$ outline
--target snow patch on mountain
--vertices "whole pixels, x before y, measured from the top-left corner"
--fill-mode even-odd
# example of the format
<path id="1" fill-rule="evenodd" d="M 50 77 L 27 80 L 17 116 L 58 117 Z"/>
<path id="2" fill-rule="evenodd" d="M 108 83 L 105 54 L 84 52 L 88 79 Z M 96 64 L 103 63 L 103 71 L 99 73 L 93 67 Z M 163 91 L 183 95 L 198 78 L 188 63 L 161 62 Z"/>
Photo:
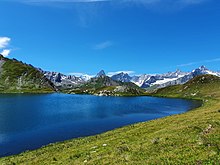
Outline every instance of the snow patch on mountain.
<path id="1" fill-rule="evenodd" d="M 151 84 L 151 86 L 154 85 L 159 85 L 164 84 L 171 81 L 174 81 L 184 76 L 185 75 L 180 75 L 175 78 L 164 78 L 163 80 L 159 80 L 154 83 Z"/>
<path id="2" fill-rule="evenodd" d="M 214 75 L 220 77 L 220 72 L 215 72 L 208 69 L 204 66 L 202 66 L 196 69 L 191 72 L 183 72 L 179 70 L 177 70 L 174 72 L 170 72 L 163 74 L 158 74 L 154 75 L 144 74 L 140 76 L 134 76 L 131 78 L 131 82 L 132 82 L 139 86 L 139 87 L 146 88 L 153 86 L 156 86 L 157 88 L 161 88 L 173 85 L 183 84 L 187 82 L 193 78 L 199 75 L 208 74 Z"/>
<path id="3" fill-rule="evenodd" d="M 140 87 L 144 85 L 145 82 L 149 81 L 149 80 L 151 77 L 151 75 L 144 74 L 140 76 L 133 76 L 131 80 L 131 82 L 133 82 L 135 84 Z"/>

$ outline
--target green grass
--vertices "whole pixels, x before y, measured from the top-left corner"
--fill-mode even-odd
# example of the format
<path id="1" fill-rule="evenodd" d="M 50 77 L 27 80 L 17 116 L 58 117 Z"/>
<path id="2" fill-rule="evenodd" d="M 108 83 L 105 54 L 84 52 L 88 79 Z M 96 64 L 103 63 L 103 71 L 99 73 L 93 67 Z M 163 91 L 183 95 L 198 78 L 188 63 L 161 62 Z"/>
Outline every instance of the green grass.
<path id="1" fill-rule="evenodd" d="M 161 89 L 152 95 L 159 96 L 179 97 L 183 98 L 198 99 L 205 101 L 204 102 L 203 106 L 183 114 L 175 115 L 147 122 L 140 123 L 124 127 L 95 136 L 66 141 L 64 142 L 52 144 L 34 151 L 29 151 L 15 156 L 5 157 L 0 159 L 0 164 L 49 164 L 61 164 L 70 165 L 74 164 L 78 165 L 83 164 L 115 164 L 120 165 L 129 164 L 133 165 L 140 164 L 209 164 L 220 164 L 220 79 L 214 76 L 201 76 L 194 79 L 187 84 Z"/>
<path id="2" fill-rule="evenodd" d="M 202 75 L 204 76 L 199 76 L 191 80 L 187 83 L 183 85 L 169 86 L 171 87 L 163 88 L 158 90 L 152 94 L 152 92 L 150 95 L 162 97 L 184 98 L 191 99 L 197 99 L 205 101 L 210 99 L 213 100 L 219 100 L 220 90 L 220 81 L 219 77 L 214 76 L 210 75 Z"/>
<path id="3" fill-rule="evenodd" d="M 14 59 L 10 59 L 2 57 L 0 58 L 4 61 L 5 61 L 1 69 L 2 70 L 0 74 L 0 93 L 44 93 L 53 92 L 54 88 L 50 81 L 46 79 L 42 73 L 32 66 L 30 65 L 25 64 Z"/>

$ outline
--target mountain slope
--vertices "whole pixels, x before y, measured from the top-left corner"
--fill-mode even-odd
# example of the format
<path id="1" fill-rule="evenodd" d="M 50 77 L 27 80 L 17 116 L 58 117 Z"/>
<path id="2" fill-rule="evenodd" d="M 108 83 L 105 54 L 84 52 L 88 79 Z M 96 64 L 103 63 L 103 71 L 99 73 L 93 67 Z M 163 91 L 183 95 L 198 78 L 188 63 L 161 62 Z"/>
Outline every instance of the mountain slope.
<path id="1" fill-rule="evenodd" d="M 77 88 L 73 89 L 70 91 L 67 92 L 70 93 L 77 93 L 92 94 L 102 96 L 121 96 L 140 95 L 144 94 L 144 91 L 140 88 L 134 84 L 130 82 L 127 83 L 113 80 L 109 77 L 104 75 L 102 71 L 102 74 L 96 74 L 99 75 L 95 77 L 90 79 L 88 82 L 82 85 Z"/>
<path id="2" fill-rule="evenodd" d="M 121 72 L 121 73 L 114 75 L 111 77 L 113 80 L 124 82 L 131 82 L 132 77 L 131 77 L 126 73 Z"/>
<path id="3" fill-rule="evenodd" d="M 164 88 L 159 89 L 153 93 L 153 95 L 158 96 L 174 97 L 195 98 L 199 99 L 202 98 L 204 99 L 205 98 L 209 99 L 216 98 L 220 97 L 220 92 L 219 92 L 215 90 L 220 90 L 220 78 L 216 76 L 212 75 L 201 75 L 192 79 L 186 83 L 182 85 L 177 85 L 171 86 Z"/>
<path id="4" fill-rule="evenodd" d="M 114 75 L 111 78 L 118 81 L 127 82 L 132 82 L 139 86 L 139 87 L 147 89 L 148 91 L 156 89 L 163 88 L 169 86 L 177 85 L 186 83 L 187 82 L 197 76 L 202 75 L 210 74 L 212 75 L 219 76 L 220 78 L 220 74 L 219 72 L 215 72 L 208 69 L 204 66 L 202 66 L 190 72 L 183 72 L 179 70 L 177 70 L 174 72 L 170 72 L 162 74 L 156 74 L 152 75 L 148 74 L 143 74 L 139 76 L 134 76 L 130 77 L 129 75 L 122 72 L 122 73 Z"/>
<path id="5" fill-rule="evenodd" d="M 184 75 L 184 74 L 178 78 L 174 80 L 170 81 L 160 84 L 157 85 L 157 88 L 164 88 L 164 87 L 176 85 L 183 84 L 189 81 L 195 77 L 201 75 L 205 75 L 209 74 L 210 75 L 214 75 L 219 77 L 220 75 L 218 72 L 215 72 L 211 71 L 204 66 L 202 66 L 196 69 L 191 72 L 188 73 Z"/>
<path id="6" fill-rule="evenodd" d="M 97 74 L 95 77 L 96 78 L 101 77 L 105 77 L 106 75 L 104 70 L 102 70 L 98 73 Z"/>
<path id="7" fill-rule="evenodd" d="M 25 64 L 16 60 L 17 59 L 10 59 L 6 58 L 1 55 L 0 56 L 0 84 L 0 92 L 3 93 L 20 93 L 27 92 L 34 93 L 51 92 L 55 91 L 55 89 L 53 85 L 42 73 L 32 66 L 30 65 Z"/>
<path id="8" fill-rule="evenodd" d="M 52 72 L 44 71 L 40 69 L 39 69 L 44 75 L 47 78 L 58 88 L 61 89 L 65 89 L 72 88 L 76 86 L 80 85 L 86 82 L 83 78 L 74 76 L 75 75 L 65 75 L 58 72 Z"/>
<path id="9" fill-rule="evenodd" d="M 185 76 L 186 75 L 190 73 L 179 71 L 181 70 L 177 70 L 174 72 L 170 72 L 163 74 L 154 74 L 156 75 L 145 74 L 138 76 L 133 76 L 130 81 L 134 83 L 140 87 L 143 88 L 148 88 L 150 87 L 155 86 L 155 88 L 160 88 L 161 86 L 162 85 L 176 80 L 180 78 Z M 169 85 L 168 83 L 167 85 Z"/>
<path id="10" fill-rule="evenodd" d="M 29 151 L 21 154 L 0 159 L 0 164 L 80 164 L 115 164 L 119 165 L 128 164 L 208 164 L 219 164 L 220 160 L 220 86 L 220 81 L 218 77 L 207 75 L 203 75 L 193 79 L 185 85 L 181 85 L 160 89 L 153 95 L 162 96 L 178 97 L 187 98 L 192 98 L 204 100 L 203 106 L 194 110 L 178 115 L 171 116 L 147 122 L 131 125 L 111 131 L 99 135 L 52 144 L 34 151 Z M 195 90 L 200 92 L 198 95 L 191 95 Z"/>

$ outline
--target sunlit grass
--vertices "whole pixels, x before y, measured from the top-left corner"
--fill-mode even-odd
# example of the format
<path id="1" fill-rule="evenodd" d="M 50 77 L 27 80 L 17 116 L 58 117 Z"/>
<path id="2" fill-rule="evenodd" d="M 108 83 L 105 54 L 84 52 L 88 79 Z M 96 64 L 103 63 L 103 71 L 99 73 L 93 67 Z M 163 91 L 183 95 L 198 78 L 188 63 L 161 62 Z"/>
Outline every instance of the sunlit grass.
<path id="1" fill-rule="evenodd" d="M 202 107 L 196 109 L 183 114 L 175 115 L 147 122 L 140 123 L 124 127 L 95 136 L 66 141 L 64 142 L 52 144 L 37 150 L 23 153 L 19 155 L 2 158 L 0 160 L 0 164 L 74 164 L 145 164 L 220 164 L 220 81 L 218 77 L 206 75 L 198 77 L 186 84 L 162 89 L 152 95 L 158 96 L 190 98 L 203 100 L 204 103 Z"/>

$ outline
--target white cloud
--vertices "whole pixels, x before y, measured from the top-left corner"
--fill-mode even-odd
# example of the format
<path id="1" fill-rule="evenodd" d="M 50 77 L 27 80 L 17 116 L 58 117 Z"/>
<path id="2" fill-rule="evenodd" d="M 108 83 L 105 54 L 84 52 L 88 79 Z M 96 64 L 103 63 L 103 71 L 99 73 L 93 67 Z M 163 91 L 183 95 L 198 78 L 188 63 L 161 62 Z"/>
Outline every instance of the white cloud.
<path id="1" fill-rule="evenodd" d="M 112 46 L 114 44 L 110 41 L 106 41 L 95 45 L 94 48 L 96 50 L 102 50 Z"/>
<path id="2" fill-rule="evenodd" d="M 143 3 L 147 4 L 160 3 L 164 2 L 164 0 L 13 0 L 16 1 L 21 2 L 38 3 L 53 3 L 57 2 L 64 3 L 84 3 L 101 2 L 115 2 L 132 3 L 130 2 L 135 3 Z M 176 2 L 186 3 L 191 4 L 197 4 L 208 0 L 174 0 L 176 1 L 172 0 L 166 0 L 166 3 L 171 2 L 175 3 Z"/>
<path id="3" fill-rule="evenodd" d="M 4 49 L 8 47 L 9 43 L 11 40 L 9 37 L 0 37 L 0 52 L 1 50 L 0 54 L 4 56 L 5 57 L 6 57 L 10 54 L 11 50 L 9 49 Z"/>
<path id="4" fill-rule="evenodd" d="M 158 4 L 162 3 L 173 4 L 177 3 L 188 4 L 197 4 L 201 3 L 205 1 L 209 1 L 207 0 L 165 0 L 167 1 L 163 0 L 121 0 L 121 2 L 128 3 L 130 2 L 131 3 L 151 4 Z"/>
<path id="5" fill-rule="evenodd" d="M 136 72 L 134 71 L 118 71 L 114 72 L 108 72 L 107 75 L 111 77 L 112 76 L 116 74 L 123 73 L 121 72 L 126 73 L 130 75 L 132 75 Z"/>
<path id="6" fill-rule="evenodd" d="M 6 47 L 6 45 L 7 47 L 11 39 L 7 37 L 0 37 L 0 47 L 1 49 Z"/>
<path id="7" fill-rule="evenodd" d="M 3 49 L 1 53 L 0 54 L 4 56 L 5 57 L 6 57 L 10 54 L 11 50 L 9 49 Z"/>
<path id="8" fill-rule="evenodd" d="M 51 5 L 55 3 L 63 4 L 85 3 L 83 4 L 94 3 L 111 2 L 111 5 L 118 4 L 123 4 L 121 5 L 128 4 L 136 4 L 143 5 L 147 7 L 149 6 L 151 7 L 153 6 L 161 8 L 161 4 L 162 6 L 166 6 L 166 8 L 170 6 L 171 8 L 175 7 L 182 6 L 194 5 L 202 3 L 206 1 L 211 1 L 209 0 L 13 0 L 15 1 L 24 3 L 29 4 L 38 4 L 46 5 L 51 4 Z"/>
<path id="9" fill-rule="evenodd" d="M 209 1 L 207 0 L 178 0 L 182 3 L 189 4 L 197 4 L 202 3 L 206 1 Z"/>
<path id="10" fill-rule="evenodd" d="M 91 24 L 93 22 L 99 18 L 103 16 L 102 12 L 106 12 L 103 9 L 103 5 L 105 4 L 109 6 L 114 8 L 115 7 L 118 9 L 122 9 L 126 7 L 139 6 L 144 7 L 147 9 L 145 10 L 150 10 L 158 12 L 169 11 L 177 11 L 182 9 L 188 6 L 197 5 L 202 3 L 206 1 L 212 1 L 210 0 L 11 0 L 13 1 L 29 5 L 42 6 L 53 7 L 63 9 L 75 10 L 76 11 L 76 15 L 78 18 L 78 25 L 84 28 L 88 28 Z"/>
<path id="11" fill-rule="evenodd" d="M 193 62 L 186 63 L 177 65 L 177 67 L 183 67 L 190 66 L 198 64 L 210 63 L 215 62 L 219 62 L 220 60 L 220 58 L 214 58 L 216 59 L 205 60 L 201 61 Z"/>
<path id="12" fill-rule="evenodd" d="M 194 6 L 196 5 L 203 4 L 205 2 L 212 1 L 210 0 L 123 0 L 118 2 L 122 2 L 120 3 L 125 4 L 132 6 L 136 5 L 137 6 L 142 6 L 146 8 L 148 10 L 150 10 L 158 12 L 169 12 L 178 11 L 190 6 Z"/>
<path id="13" fill-rule="evenodd" d="M 88 77 L 89 78 L 97 76 L 95 75 L 89 75 L 85 73 L 75 72 L 71 72 L 73 73 L 69 73 L 66 75 L 73 75 L 79 77 Z M 126 73 L 130 75 L 134 75 L 135 73 L 135 71 L 117 71 L 115 72 L 109 72 L 108 71 L 107 76 L 111 76 L 110 77 L 116 74 L 123 73 L 121 72 Z"/>
<path id="14" fill-rule="evenodd" d="M 16 1 L 30 4 L 36 4 L 43 3 L 41 4 L 46 3 L 88 3 L 101 2 L 110 1 L 108 0 L 18 0 Z"/>
<path id="15" fill-rule="evenodd" d="M 90 77 L 95 75 L 89 75 L 85 73 L 77 72 L 70 72 L 72 73 L 67 73 L 67 75 L 73 75 L 78 77 L 83 76 L 90 76 Z"/>
<path id="16" fill-rule="evenodd" d="M 72 73 L 67 73 L 67 75 L 73 75 L 79 77 L 83 75 L 84 75 L 84 73 L 76 72 L 70 72 Z"/>

